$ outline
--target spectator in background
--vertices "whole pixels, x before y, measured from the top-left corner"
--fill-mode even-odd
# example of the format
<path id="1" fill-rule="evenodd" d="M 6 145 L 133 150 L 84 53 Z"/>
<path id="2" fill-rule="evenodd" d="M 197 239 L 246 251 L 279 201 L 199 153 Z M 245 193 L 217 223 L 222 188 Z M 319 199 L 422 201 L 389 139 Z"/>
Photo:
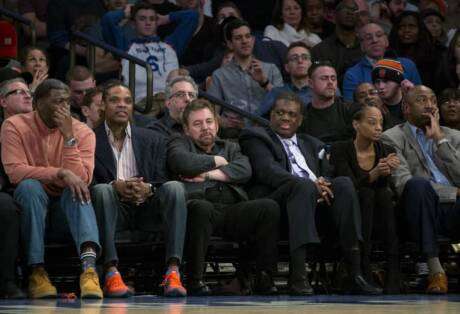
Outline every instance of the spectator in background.
<path id="1" fill-rule="evenodd" d="M 309 47 L 303 42 L 293 42 L 288 48 L 285 60 L 285 69 L 290 75 L 290 82 L 280 87 L 276 87 L 274 88 L 266 94 L 260 106 L 258 113 L 263 116 L 266 116 L 270 111 L 277 96 L 282 92 L 291 91 L 299 96 L 305 109 L 307 105 L 311 102 L 312 94 L 310 87 L 308 84 L 308 71 L 311 65 L 311 57 Z"/>
<path id="2" fill-rule="evenodd" d="M 204 6 L 205 0 L 178 0 L 175 2 L 179 5 L 181 9 L 188 10 L 193 10 L 197 11 L 199 15 L 197 27 L 187 47 L 187 49 L 180 58 L 180 64 L 184 66 L 201 63 L 207 61 L 206 57 L 207 53 L 207 43 L 214 41 L 213 24 L 213 19 L 204 14 Z"/>
<path id="3" fill-rule="evenodd" d="M 99 125 L 103 116 L 104 106 L 102 100 L 102 90 L 97 88 L 93 88 L 88 90 L 87 90 L 83 98 L 81 105 L 81 112 L 85 119 L 87 126 L 93 129 Z"/>
<path id="4" fill-rule="evenodd" d="M 63 223 L 67 222 L 81 260 L 82 272 L 80 276 L 81 298 L 102 298 L 102 293 L 95 267 L 96 257 L 100 249 L 97 225 L 88 188 L 93 176 L 95 141 L 94 134 L 87 126 L 71 117 L 69 104 L 70 92 L 67 86 L 58 80 L 48 79 L 39 85 L 34 95 L 35 111 L 10 117 L 3 123 L 1 132 L 2 146 L 2 160 L 7 174 L 12 184 L 17 186 L 14 193 L 14 198 L 21 208 L 21 230 L 27 257 L 27 265 L 31 267 L 29 279 L 29 297 L 34 298 L 57 297 L 57 290 L 51 283 L 44 268 L 44 247 L 46 219 L 48 215 L 56 215 L 57 211 L 62 211 L 66 217 Z"/>
<path id="5" fill-rule="evenodd" d="M 213 96 L 224 101 L 226 101 L 240 108 L 253 113 L 257 112 L 260 104 L 266 92 L 277 86 L 281 86 L 283 81 L 280 73 L 275 65 L 263 62 L 255 58 L 253 54 L 254 44 L 254 38 L 248 23 L 244 21 L 236 19 L 231 22 L 226 26 L 225 33 L 227 44 L 233 52 L 233 58 L 230 62 L 214 72 L 212 76 L 212 82 L 208 92 Z"/>
<path id="6" fill-rule="evenodd" d="M 395 50 L 398 56 L 409 58 L 415 63 L 420 74 L 423 84 L 433 88 L 435 81 L 435 70 L 438 66 L 442 55 L 442 49 L 438 46 L 436 46 L 431 35 L 426 28 L 418 12 L 408 11 L 403 11 L 394 22 L 389 38 L 390 40 L 390 47 Z"/>
<path id="7" fill-rule="evenodd" d="M 370 23 L 370 9 L 369 4 L 367 0 L 355 0 L 356 5 L 357 3 L 358 9 L 357 13 L 358 17 L 358 21 L 357 26 L 358 29 L 367 24 Z"/>
<path id="8" fill-rule="evenodd" d="M 173 12 L 179 11 L 182 9 L 178 5 L 168 0 L 143 0 L 151 4 L 152 4 L 156 12 L 161 15 L 168 15 Z M 176 25 L 173 23 L 169 24 L 163 25 L 158 25 L 157 33 L 160 38 L 165 39 L 166 37 L 174 32 Z M 134 3 L 137 1 L 130 1 L 130 3 Z"/>
<path id="9" fill-rule="evenodd" d="M 426 27 L 430 33 L 434 40 L 436 45 L 440 45 L 446 47 L 448 41 L 447 34 L 444 28 L 444 23 L 445 19 L 443 15 L 439 11 L 432 9 L 427 9 L 421 12 L 421 16 Z"/>
<path id="10" fill-rule="evenodd" d="M 89 69 L 83 66 L 76 66 L 68 72 L 67 76 L 67 80 L 70 89 L 71 111 L 74 116 L 81 121 L 85 122 L 85 118 L 82 113 L 81 106 L 86 92 L 96 87 L 96 82 L 94 78 Z"/>
<path id="11" fill-rule="evenodd" d="M 198 12 L 191 10 L 174 12 L 166 16 L 159 15 L 155 10 L 153 5 L 145 2 L 140 1 L 133 6 L 127 5 L 124 10 L 120 10 L 108 12 L 102 19 L 101 24 L 105 40 L 109 43 L 146 62 L 151 66 L 153 73 L 153 84 L 152 88 L 154 93 L 164 91 L 167 76 L 170 71 L 179 67 L 178 62 L 178 57 L 182 56 L 196 28 L 198 20 Z M 136 72 L 135 101 L 137 102 L 145 97 L 147 88 L 146 81 L 146 72 L 144 68 L 136 65 Z M 157 35 L 157 26 L 175 22 L 177 25 L 173 33 L 165 38 L 164 43 Z M 126 32 L 117 24 L 124 18 L 131 18 L 134 22 L 136 33 L 135 38 Z M 122 73 L 125 84 L 129 78 L 129 62 L 125 59 L 122 60 Z"/>
<path id="12" fill-rule="evenodd" d="M 361 28 L 358 33 L 362 52 L 364 53 L 364 57 L 357 63 L 346 71 L 343 83 L 343 93 L 345 101 L 352 101 L 353 94 L 358 84 L 365 82 L 372 82 L 371 72 L 375 63 L 384 57 L 388 50 L 389 43 L 388 38 L 383 29 L 379 24 L 373 23 L 369 23 Z M 413 61 L 407 58 L 397 58 L 404 68 L 404 77 L 414 84 L 420 84 L 421 80 L 416 66 Z"/>
<path id="13" fill-rule="evenodd" d="M 354 0 L 343 0 L 336 6 L 336 22 L 335 33 L 314 47 L 311 51 L 313 61 L 320 61 L 327 60 L 331 62 L 336 71 L 339 84 L 339 86 L 342 86 L 343 78 L 346 70 L 358 62 L 363 55 L 359 45 L 359 40 L 356 34 L 356 28 L 358 20 L 358 14 L 357 16 L 358 7 Z"/>
<path id="14" fill-rule="evenodd" d="M 402 12 L 406 10 L 411 11 L 418 11 L 417 7 L 411 4 L 406 0 L 369 0 L 370 7 L 370 11 L 371 19 L 381 24 L 384 29 L 386 33 L 389 33 L 392 27 L 392 25 L 395 19 L 400 16 Z"/>
<path id="15" fill-rule="evenodd" d="M 32 105 L 32 94 L 24 80 L 19 75 L 15 78 L 9 78 L 2 82 L 0 82 L 0 105 L 2 109 L 3 115 L 0 125 L 8 118 L 17 114 L 30 112 L 33 110 Z"/>
<path id="16" fill-rule="evenodd" d="M 444 54 L 441 60 L 439 69 L 432 69 L 436 74 L 436 84 L 435 91 L 438 93 L 447 88 L 460 88 L 460 30 L 457 30 L 454 35 L 451 41 L 447 50 Z"/>
<path id="17" fill-rule="evenodd" d="M 393 147 L 384 144 L 379 140 L 383 129 L 383 115 L 378 107 L 364 106 L 353 115 L 353 124 L 356 134 L 355 139 L 333 144 L 331 150 L 331 163 L 334 167 L 336 176 L 347 176 L 352 180 L 360 201 L 363 239 L 362 248 L 362 266 L 364 276 L 369 282 L 373 282 L 371 270 L 371 250 L 373 241 L 377 238 L 385 242 L 385 252 L 387 264 L 384 291 L 389 294 L 400 293 L 400 274 L 398 244 L 395 215 L 394 196 L 390 186 L 389 177 L 394 170 L 399 166 L 399 160 Z"/>
<path id="18" fill-rule="evenodd" d="M 50 70 L 51 76 L 64 81 L 67 72 L 69 68 L 70 33 L 74 28 L 81 29 L 83 25 L 92 25 L 96 24 L 105 12 L 105 7 L 103 1 L 85 0 L 70 0 L 66 1 L 58 0 L 49 0 L 47 10 L 48 25 L 47 30 L 48 38 L 50 45 L 49 51 L 50 55 L 50 64 L 52 67 Z M 75 45 L 77 56 L 77 63 L 85 63 L 86 53 L 86 48 L 82 43 Z"/>
<path id="19" fill-rule="evenodd" d="M 29 86 L 31 92 L 34 92 L 38 85 L 48 78 L 49 64 L 49 60 L 46 51 L 38 47 L 29 46 L 22 49 L 21 61 L 23 68 L 23 72 L 27 72 L 31 74 L 33 78 L 32 82 Z"/>
<path id="20" fill-rule="evenodd" d="M 312 33 L 316 34 L 323 40 L 333 34 L 335 29 L 335 25 L 324 18 L 324 0 L 305 0 L 305 15 L 306 21 L 308 28 Z"/>
<path id="21" fill-rule="evenodd" d="M 21 15 L 25 18 L 29 20 L 34 24 L 36 32 L 37 40 L 41 43 L 45 43 L 47 38 L 47 10 L 48 0 L 18 0 L 18 10 Z M 31 35 L 31 29 L 27 26 L 23 26 L 24 31 L 29 38 Z M 47 44 L 43 46 L 47 47 Z"/>
<path id="22" fill-rule="evenodd" d="M 278 0 L 274 8 L 273 12 L 272 25 L 268 25 L 265 29 L 264 36 L 273 40 L 280 41 L 288 47 L 291 43 L 301 41 L 305 43 L 310 48 L 321 42 L 320 38 L 309 30 L 306 21 L 305 6 L 303 0 Z"/>
<path id="23" fill-rule="evenodd" d="M 376 63 L 372 72 L 372 80 L 379 93 L 379 95 L 383 103 L 382 111 L 389 114 L 385 116 L 385 124 L 384 128 L 387 129 L 406 121 L 404 114 L 404 110 L 402 102 L 403 98 L 403 93 L 402 84 L 404 76 L 404 69 L 399 61 L 388 59 L 381 59 Z"/>
<path id="24" fill-rule="evenodd" d="M 460 89 L 448 88 L 441 92 L 441 93 L 438 97 L 439 101 L 438 102 L 439 104 L 440 120 L 443 125 L 452 129 L 460 130 Z"/>
<path id="25" fill-rule="evenodd" d="M 165 105 L 167 110 L 161 118 L 147 125 L 148 128 L 162 134 L 166 137 L 169 137 L 174 134 L 183 134 L 182 121 L 182 114 L 185 109 L 198 95 L 198 87 L 190 76 L 179 76 L 172 79 L 167 85 L 165 91 Z"/>
<path id="26" fill-rule="evenodd" d="M 355 111 L 359 109 L 359 105 L 344 103 L 340 98 L 336 96 L 337 84 L 337 75 L 335 70 L 330 62 L 314 62 L 310 67 L 308 72 L 309 80 L 309 85 L 312 91 L 312 100 L 305 111 L 303 117 L 303 121 L 298 132 L 303 132 L 317 138 L 327 144 L 338 141 L 351 139 L 353 135 L 352 121 L 352 117 Z"/>

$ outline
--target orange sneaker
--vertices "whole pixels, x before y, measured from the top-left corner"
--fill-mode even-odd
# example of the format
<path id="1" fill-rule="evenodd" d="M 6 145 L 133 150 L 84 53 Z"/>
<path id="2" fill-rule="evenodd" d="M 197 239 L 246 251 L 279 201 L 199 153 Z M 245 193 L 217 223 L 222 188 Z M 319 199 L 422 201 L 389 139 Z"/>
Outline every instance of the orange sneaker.
<path id="1" fill-rule="evenodd" d="M 106 297 L 113 298 L 121 298 L 128 297 L 132 294 L 127 285 L 124 283 L 120 273 L 119 272 L 115 272 L 114 274 L 107 278 L 106 276 L 104 287 L 103 289 L 105 298 Z"/>
<path id="2" fill-rule="evenodd" d="M 180 279 L 180 274 L 176 271 L 174 270 L 164 275 L 164 279 L 161 285 L 162 287 L 163 285 L 164 292 L 164 296 L 169 297 L 183 297 L 187 296 L 187 292 L 185 288 L 183 286 Z"/>

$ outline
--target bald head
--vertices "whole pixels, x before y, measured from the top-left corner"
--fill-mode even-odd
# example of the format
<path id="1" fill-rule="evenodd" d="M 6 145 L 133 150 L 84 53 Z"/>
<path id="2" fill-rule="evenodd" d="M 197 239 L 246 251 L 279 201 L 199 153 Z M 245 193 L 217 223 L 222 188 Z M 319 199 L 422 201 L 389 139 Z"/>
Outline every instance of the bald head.
<path id="1" fill-rule="evenodd" d="M 424 128 L 428 124 L 430 123 L 430 116 L 433 115 L 437 116 L 437 99 L 435 94 L 432 89 L 426 86 L 422 85 L 417 85 L 405 93 L 403 100 L 405 107 L 406 107 L 407 119 L 410 123 L 420 128 Z"/>

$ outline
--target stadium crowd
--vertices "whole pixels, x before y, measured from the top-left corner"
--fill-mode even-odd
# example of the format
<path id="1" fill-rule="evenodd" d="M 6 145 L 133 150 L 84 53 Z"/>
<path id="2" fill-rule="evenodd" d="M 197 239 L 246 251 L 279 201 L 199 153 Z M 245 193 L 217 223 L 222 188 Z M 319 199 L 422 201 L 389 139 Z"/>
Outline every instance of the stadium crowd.
<path id="1" fill-rule="evenodd" d="M 460 2 L 451 0 L 268 0 L 260 1 L 168 0 L 8 0 L 1 3 L 35 24 L 37 42 L 33 46 L 30 26 L 15 27 L 11 19 L 0 20 L 0 104 L 1 108 L 0 239 L 0 296 L 4 298 L 47 298 L 59 296 L 46 271 L 45 246 L 48 232 L 69 232 L 81 261 L 80 298 L 129 297 L 136 291 L 125 283 L 119 268 L 116 240 L 119 231 L 136 230 L 145 235 L 161 232 L 165 248 L 163 294 L 170 297 L 201 296 L 213 294 L 204 277 L 206 255 L 212 235 L 250 246 L 255 265 L 251 290 L 253 294 L 278 294 L 273 278 L 277 271 L 279 239 L 289 241 L 289 295 L 313 295 L 306 265 L 306 256 L 320 244 L 341 252 L 342 293 L 373 295 L 401 293 L 400 242 L 414 241 L 428 267 L 427 294 L 447 294 L 448 278 L 439 257 L 438 237 L 460 240 L 460 30 Z M 93 38 L 146 62 L 153 72 L 153 86 L 148 86 L 145 68 L 136 64 L 133 72 L 128 62 L 99 47 L 95 49 L 94 71 L 90 70 L 89 44 L 81 39 L 73 40 L 72 31 L 82 31 Z M 376 240 L 383 242 L 386 262 L 383 284 L 373 280 L 370 253 Z M 19 287 L 16 275 L 18 256 L 28 273 L 26 293 Z M 134 111 L 153 100 L 153 108 L 143 115 Z M 135 73 L 135 93 L 128 86 L 131 72 Z M 76 51 L 76 64 L 71 68 L 71 47 Z M 254 122 L 253 115 L 266 119 L 266 123 Z M 153 90 L 153 99 L 145 99 L 149 89 Z M 232 105 L 248 114 L 243 115 L 231 109 Z M 213 105 L 212 98 L 223 101 Z"/>

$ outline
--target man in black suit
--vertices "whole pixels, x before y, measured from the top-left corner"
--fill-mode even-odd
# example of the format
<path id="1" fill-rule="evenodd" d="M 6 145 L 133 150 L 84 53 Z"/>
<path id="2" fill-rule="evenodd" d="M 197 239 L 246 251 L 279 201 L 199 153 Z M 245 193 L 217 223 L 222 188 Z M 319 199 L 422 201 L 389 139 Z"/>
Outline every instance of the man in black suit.
<path id="1" fill-rule="evenodd" d="M 307 280 L 305 265 L 307 245 L 320 243 L 320 238 L 316 229 L 326 229 L 334 235 L 341 247 L 351 274 L 350 289 L 354 292 L 365 294 L 380 294 L 381 290 L 367 283 L 361 273 L 359 243 L 362 239 L 359 202 L 351 180 L 346 177 L 338 177 L 330 180 L 323 177 L 328 171 L 328 163 L 322 142 L 308 135 L 295 134 L 303 119 L 301 101 L 294 93 L 283 93 L 278 96 L 270 114 L 270 128 L 256 127 L 244 130 L 239 138 L 243 153 L 249 157 L 254 173 L 254 179 L 250 193 L 253 198 L 268 197 L 277 201 L 282 209 L 282 221 L 286 219 L 289 232 L 290 256 L 290 271 L 289 286 L 291 295 L 308 295 L 314 293 Z"/>
<path id="2" fill-rule="evenodd" d="M 92 189 L 92 196 L 100 233 L 106 273 L 104 292 L 106 296 L 113 297 L 127 296 L 129 292 L 117 269 L 118 258 L 115 246 L 115 233 L 122 230 L 133 229 L 150 232 L 156 230 L 155 217 L 161 215 L 165 231 L 166 261 L 168 267 L 163 284 L 165 296 L 186 296 L 186 291 L 181 283 L 178 267 L 182 259 L 182 255 L 187 216 L 184 185 L 176 181 L 167 182 L 166 169 L 166 141 L 162 136 L 152 131 L 137 127 L 130 123 L 133 112 L 133 98 L 129 89 L 122 84 L 116 82 L 103 90 L 103 101 L 105 105 L 105 121 L 94 130 L 96 135 L 96 148 L 94 178 L 97 184 Z"/>
<path id="3" fill-rule="evenodd" d="M 183 125 L 186 136 L 174 135 L 168 143 L 168 168 L 185 182 L 189 201 L 188 205 L 187 250 L 188 293 L 194 295 L 206 295 L 210 293 L 209 289 L 203 281 L 203 272 L 206 252 L 211 235 L 216 234 L 228 239 L 240 242 L 245 241 L 253 242 L 256 259 L 257 276 L 254 289 L 256 293 L 265 294 L 271 294 L 277 291 L 270 274 L 276 267 L 279 212 L 277 203 L 269 199 L 261 199 L 249 201 L 246 193 L 242 188 L 242 184 L 246 183 L 251 177 L 252 172 L 248 158 L 240 153 L 239 144 L 217 138 L 218 126 L 217 116 L 213 105 L 202 98 L 194 101 L 186 107 L 183 113 Z"/>

